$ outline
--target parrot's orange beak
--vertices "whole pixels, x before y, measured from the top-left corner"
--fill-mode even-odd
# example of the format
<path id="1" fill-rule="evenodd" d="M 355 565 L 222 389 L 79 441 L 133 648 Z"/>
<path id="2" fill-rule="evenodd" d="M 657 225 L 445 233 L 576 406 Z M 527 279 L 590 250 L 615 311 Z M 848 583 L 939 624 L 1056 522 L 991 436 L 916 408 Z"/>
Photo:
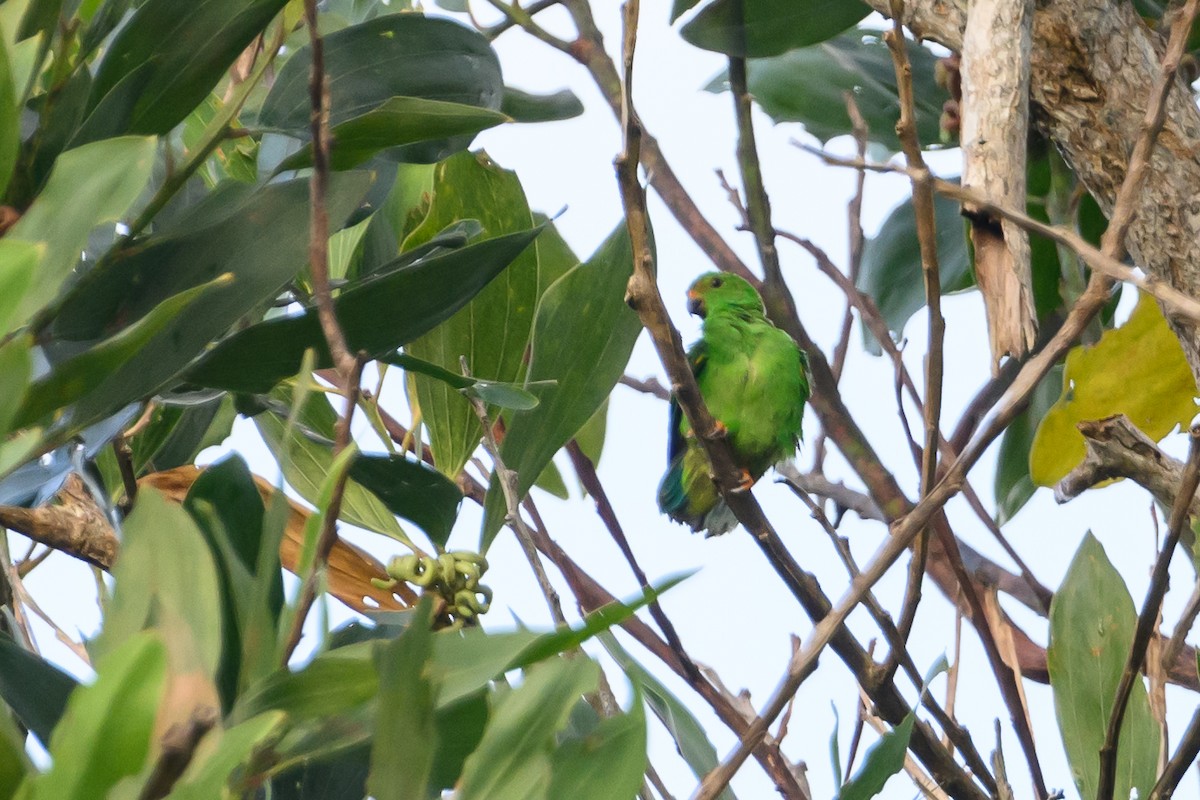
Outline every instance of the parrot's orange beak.
<path id="1" fill-rule="evenodd" d="M 698 293 L 693 290 L 689 290 L 687 294 L 688 300 L 687 306 L 689 313 L 704 318 L 705 314 L 705 309 L 703 299 Z"/>

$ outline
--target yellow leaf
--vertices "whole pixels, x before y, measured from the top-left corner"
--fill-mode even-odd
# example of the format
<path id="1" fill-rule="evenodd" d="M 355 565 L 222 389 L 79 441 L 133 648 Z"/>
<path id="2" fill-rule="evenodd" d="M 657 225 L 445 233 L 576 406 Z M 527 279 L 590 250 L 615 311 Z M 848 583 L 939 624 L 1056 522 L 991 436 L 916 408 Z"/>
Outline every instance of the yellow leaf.
<path id="1" fill-rule="evenodd" d="M 1098 420 L 1121 412 L 1154 441 L 1163 438 L 1177 423 L 1186 426 L 1197 411 L 1194 401 L 1197 387 L 1180 345 L 1153 298 L 1143 292 L 1131 317 L 1123 326 L 1104 333 L 1097 345 L 1075 347 L 1067 355 L 1062 396 L 1049 410 L 1038 427 L 1030 453 L 1030 476 L 1036 485 L 1053 486 L 1083 460 L 1086 452 L 1083 438 L 1076 426 L 1082 420 Z"/>

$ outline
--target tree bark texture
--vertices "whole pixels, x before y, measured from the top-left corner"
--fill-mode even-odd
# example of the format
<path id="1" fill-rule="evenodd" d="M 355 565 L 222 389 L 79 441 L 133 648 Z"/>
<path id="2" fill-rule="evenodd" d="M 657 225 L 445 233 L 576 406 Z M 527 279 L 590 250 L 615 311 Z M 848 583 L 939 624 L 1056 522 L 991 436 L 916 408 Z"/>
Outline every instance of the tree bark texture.
<path id="1" fill-rule="evenodd" d="M 1026 204 L 1026 155 L 1033 0 L 970 0 L 962 47 L 962 117 L 961 138 L 964 168 L 962 180 L 964 186 L 981 192 L 1004 206 L 1023 210 Z M 1023 357 L 1033 346 L 1037 334 L 1030 265 L 1030 246 L 1027 232 L 1012 221 L 997 219 L 984 210 L 964 205 L 964 211 L 970 219 L 977 281 L 985 302 L 994 372 L 1003 356 Z"/>
<path id="2" fill-rule="evenodd" d="M 1107 215 L 1111 212 L 1159 70 L 1165 39 L 1147 27 L 1130 3 L 1117 0 L 1047 0 L 1039 3 L 1033 19 L 1030 93 L 1032 118 L 1037 126 L 1053 141 Z M 1168 97 L 1166 122 L 1151 156 L 1150 173 L 1136 201 L 1136 215 L 1125 243 L 1129 252 L 1142 270 L 1190 296 L 1200 297 L 1200 151 L 1200 114 L 1181 78 Z M 967 0 L 911 0 L 902 10 L 902 21 L 920 38 L 936 41 L 955 51 L 963 50 Z M 1200 331 L 1193 325 L 1166 314 L 1180 340 L 1194 375 L 1200 380 Z M 868 0 L 872 6 L 890 16 L 889 0 Z"/>

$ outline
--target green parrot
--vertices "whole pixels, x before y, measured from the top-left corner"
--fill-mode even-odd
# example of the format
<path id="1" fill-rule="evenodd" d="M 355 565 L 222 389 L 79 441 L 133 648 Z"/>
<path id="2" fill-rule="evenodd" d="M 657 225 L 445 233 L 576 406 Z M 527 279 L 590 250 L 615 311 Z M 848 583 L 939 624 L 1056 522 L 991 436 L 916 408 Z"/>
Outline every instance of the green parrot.
<path id="1" fill-rule="evenodd" d="M 735 464 L 743 470 L 742 488 L 749 489 L 773 464 L 794 454 L 800 436 L 804 406 L 810 394 L 807 357 L 794 341 L 766 318 L 761 297 L 747 281 L 734 275 L 717 272 L 701 275 L 688 290 L 688 310 L 703 319 L 702 336 L 689 350 L 688 359 L 707 407 L 727 436 Z M 712 478 L 709 460 L 674 397 L 670 405 L 668 468 L 657 493 L 660 509 L 675 521 L 687 524 L 695 531 L 705 530 L 708 536 L 724 534 L 738 523 L 722 499 Z"/>

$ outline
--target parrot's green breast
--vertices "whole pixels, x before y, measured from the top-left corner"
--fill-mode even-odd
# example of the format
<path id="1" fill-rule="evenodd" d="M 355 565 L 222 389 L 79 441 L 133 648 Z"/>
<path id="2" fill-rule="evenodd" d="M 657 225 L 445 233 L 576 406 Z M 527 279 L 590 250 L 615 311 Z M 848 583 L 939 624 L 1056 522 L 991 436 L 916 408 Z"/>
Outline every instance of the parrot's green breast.
<path id="1" fill-rule="evenodd" d="M 701 393 L 711 414 L 726 427 L 735 463 L 756 481 L 775 463 L 792 455 L 800 436 L 804 406 L 809 394 L 806 357 L 793 340 L 764 317 L 761 301 L 751 285 L 735 276 L 711 273 L 697 280 L 689 292 L 690 308 L 705 318 L 701 339 L 689 350 L 689 358 Z M 673 519 L 712 535 L 726 532 L 736 524 L 712 480 L 708 459 L 676 404 L 672 403 L 668 470 L 659 489 L 659 507 Z"/>

